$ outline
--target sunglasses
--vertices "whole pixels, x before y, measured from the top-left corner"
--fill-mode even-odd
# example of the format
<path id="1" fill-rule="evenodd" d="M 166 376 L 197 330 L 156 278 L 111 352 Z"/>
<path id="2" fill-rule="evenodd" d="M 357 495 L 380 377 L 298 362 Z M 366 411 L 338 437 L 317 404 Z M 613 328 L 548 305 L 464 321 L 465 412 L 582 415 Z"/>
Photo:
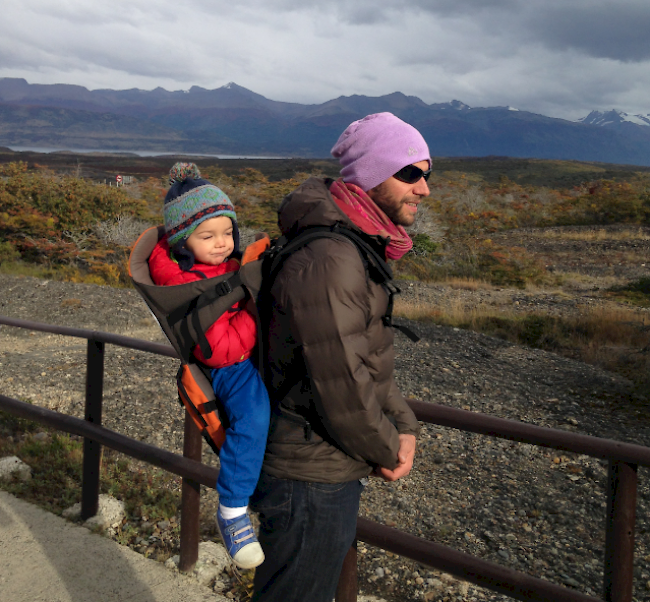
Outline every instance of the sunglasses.
<path id="1" fill-rule="evenodd" d="M 422 177 L 427 182 L 431 174 L 431 169 L 424 171 L 420 168 L 414 165 L 407 165 L 392 176 L 403 182 L 410 184 L 416 184 Z"/>

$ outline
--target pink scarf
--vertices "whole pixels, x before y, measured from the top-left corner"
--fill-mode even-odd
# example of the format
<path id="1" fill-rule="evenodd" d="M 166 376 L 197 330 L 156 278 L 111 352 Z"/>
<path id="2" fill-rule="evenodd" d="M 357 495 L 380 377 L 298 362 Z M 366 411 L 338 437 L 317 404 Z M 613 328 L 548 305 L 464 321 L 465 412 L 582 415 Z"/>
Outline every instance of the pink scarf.
<path id="1" fill-rule="evenodd" d="M 338 179 L 331 185 L 329 190 L 338 206 L 354 224 L 367 234 L 372 235 L 378 235 L 389 240 L 386 250 L 387 259 L 397 260 L 404 256 L 413 246 L 412 241 L 402 226 L 395 225 L 364 191 L 353 183 L 345 183 L 342 179 Z"/>

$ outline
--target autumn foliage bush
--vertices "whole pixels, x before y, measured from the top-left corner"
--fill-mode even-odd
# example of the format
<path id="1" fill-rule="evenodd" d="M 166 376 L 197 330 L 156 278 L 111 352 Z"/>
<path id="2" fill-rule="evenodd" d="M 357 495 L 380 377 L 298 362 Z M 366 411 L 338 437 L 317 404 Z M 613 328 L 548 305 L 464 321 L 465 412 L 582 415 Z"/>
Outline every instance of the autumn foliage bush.
<path id="1" fill-rule="evenodd" d="M 496 233 L 508 229 L 559 226 L 600 226 L 618 223 L 646 225 L 650 218 L 650 178 L 647 173 L 626 173 L 626 180 L 604 179 L 587 181 L 565 187 L 523 184 L 504 176 L 489 179 L 473 173 L 439 172 L 429 180 L 431 194 L 420 203 L 416 222 L 410 230 L 414 249 L 394 265 L 397 278 L 517 287 L 555 282 L 556 276 L 523 249 L 497 243 Z M 146 226 L 162 223 L 162 206 L 167 189 L 166 174 L 148 178 L 127 187 L 110 187 L 18 162 L 0 165 L 0 269 L 43 277 L 116 286 L 129 284 L 126 264 L 131 243 Z M 451 319 L 449 309 L 427 307 L 425 319 L 480 330 L 531 346 L 573 354 L 582 345 L 581 357 L 634 379 L 642 390 L 649 391 L 647 323 L 629 328 L 630 319 L 598 315 L 573 322 L 546 315 L 511 317 L 489 313 Z M 217 166 L 201 167 L 202 175 L 224 190 L 235 204 L 243 241 L 251 241 L 256 230 L 278 236 L 277 211 L 281 199 L 312 174 L 296 173 L 292 177 L 274 181 L 258 170 L 249 168 L 227 174 Z M 646 277 L 610 290 L 608 294 L 635 305 L 649 306 L 650 284 Z M 628 349 L 620 340 L 643 347 L 644 352 L 615 351 L 611 349 Z M 550 170 L 555 164 L 549 161 L 540 167 Z M 647 338 L 635 340 L 637 331 Z M 611 329 L 610 339 L 602 339 Z M 559 165 L 565 171 L 572 166 Z"/>
<path id="2" fill-rule="evenodd" d="M 432 281 L 453 278 L 475 278 L 499 285 L 520 287 L 554 280 L 542 265 L 523 250 L 496 244 L 492 238 L 493 233 L 512 228 L 623 223 L 647 224 L 650 214 L 650 181 L 646 173 L 629 175 L 627 180 L 593 180 L 566 188 L 526 185 L 513 181 L 505 175 L 486 181 L 478 174 L 445 172 L 434 175 L 429 182 L 431 193 L 420 205 L 417 222 L 411 230 L 414 247 L 394 268 L 398 277 Z M 40 267 L 46 276 L 116 285 L 127 284 L 126 259 L 134 236 L 148 225 L 162 222 L 162 205 L 167 186 L 165 173 L 123 188 L 109 187 L 69 175 L 60 175 L 39 166 L 29 168 L 24 162 L 0 164 L 0 266 L 14 265 L 17 260 Z M 277 209 L 281 200 L 311 174 L 299 173 L 290 178 L 272 181 L 260 171 L 249 168 L 227 175 L 218 165 L 201 167 L 203 176 L 224 190 L 235 204 L 241 229 L 248 231 L 266 231 L 272 236 L 278 236 Z"/>
<path id="3" fill-rule="evenodd" d="M 73 280 L 117 285 L 128 281 L 124 262 L 128 249 L 127 245 L 104 245 L 93 233 L 93 228 L 100 222 L 118 220 L 121 216 L 146 217 L 149 212 L 145 201 L 131 198 L 122 188 L 108 187 L 67 175 L 57 175 L 45 169 L 28 170 L 26 164 L 18 162 L 0 165 L 0 235 L 3 241 L 0 250 L 0 262 L 14 261 L 19 258 L 24 262 L 41 266 L 45 275 Z"/>
<path id="4" fill-rule="evenodd" d="M 520 249 L 497 245 L 490 238 L 493 233 L 507 229 L 581 225 L 632 224 L 647 224 L 650 220 L 650 180 L 647 173 L 638 173 L 628 181 L 600 180 L 587 182 L 564 189 L 522 185 L 503 177 L 496 183 L 486 183 L 466 174 L 451 173 L 430 181 L 431 195 L 420 204 L 445 231 L 444 241 L 436 247 L 435 253 L 418 253 L 426 244 L 426 232 L 418 232 L 418 239 L 414 239 L 415 255 L 408 255 L 397 264 L 396 270 L 402 277 L 423 280 L 436 280 L 457 277 L 480 278 L 499 285 L 520 287 L 554 281 L 543 265 Z"/>

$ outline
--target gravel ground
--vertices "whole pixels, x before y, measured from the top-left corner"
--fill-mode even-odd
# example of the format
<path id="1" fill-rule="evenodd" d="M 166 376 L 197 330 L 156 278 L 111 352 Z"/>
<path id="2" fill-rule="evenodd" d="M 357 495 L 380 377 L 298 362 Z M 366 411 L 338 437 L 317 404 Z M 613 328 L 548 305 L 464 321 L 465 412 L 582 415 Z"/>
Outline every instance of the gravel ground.
<path id="1" fill-rule="evenodd" d="M 558 227 L 540 228 L 522 228 L 502 231 L 490 236 L 495 242 L 511 247 L 521 247 L 541 261 L 550 272 L 579 274 L 596 278 L 601 282 L 608 280 L 620 283 L 648 276 L 650 265 L 650 227 L 645 226 L 617 224 L 617 225 Z"/>
<path id="2" fill-rule="evenodd" d="M 424 425 L 413 472 L 406 478 L 391 484 L 372 479 L 363 496 L 361 515 L 594 596 L 602 596 L 606 465 L 591 458 L 493 439 L 432 425 Z M 650 421 L 646 409 L 632 396 L 630 382 L 606 372 L 550 353 L 522 348 L 487 336 L 451 328 L 408 323 L 423 339 L 415 345 L 398 333 L 396 337 L 396 375 L 399 386 L 410 397 L 530 423 L 650 446 Z M 137 292 L 0 275 L 0 315 L 117 333 L 149 340 L 165 340 Z M 107 345 L 106 358 L 104 424 L 111 429 L 176 452 L 181 449 L 183 424 L 174 386 L 176 361 Z M 79 417 L 83 413 L 85 341 L 2 326 L 0 330 L 0 392 Z M 442 601 L 509 600 L 415 563 L 360 543 L 360 586 L 363 592 L 394 601 L 431 600 Z M 639 469 L 636 545 L 635 600 L 650 600 L 650 538 L 646 519 L 650 502 L 647 469 Z M 435 301 L 449 292 L 439 287 L 404 283 L 406 300 Z M 205 521 L 211 521 L 215 495 L 205 491 Z M 462 291 L 467 303 L 476 303 L 481 292 Z M 149 526 L 156 538 L 170 525 Z M 521 291 L 497 291 L 512 301 Z M 141 552 L 151 547 L 149 538 L 138 543 Z M 216 461 L 206 452 L 204 462 Z"/>

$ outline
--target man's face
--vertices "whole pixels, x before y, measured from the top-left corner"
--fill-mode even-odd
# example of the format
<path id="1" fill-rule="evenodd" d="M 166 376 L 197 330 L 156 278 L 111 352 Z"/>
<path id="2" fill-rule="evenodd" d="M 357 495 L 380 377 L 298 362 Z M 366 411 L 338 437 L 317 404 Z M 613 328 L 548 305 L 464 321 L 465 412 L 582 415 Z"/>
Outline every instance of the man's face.
<path id="1" fill-rule="evenodd" d="M 418 205 L 423 197 L 429 195 L 429 189 L 426 181 L 422 177 L 415 184 L 409 184 L 392 177 L 367 192 L 371 199 L 380 207 L 394 224 L 408 227 L 414 223 Z M 424 171 L 429 168 L 429 162 L 425 160 L 412 164 Z"/>

